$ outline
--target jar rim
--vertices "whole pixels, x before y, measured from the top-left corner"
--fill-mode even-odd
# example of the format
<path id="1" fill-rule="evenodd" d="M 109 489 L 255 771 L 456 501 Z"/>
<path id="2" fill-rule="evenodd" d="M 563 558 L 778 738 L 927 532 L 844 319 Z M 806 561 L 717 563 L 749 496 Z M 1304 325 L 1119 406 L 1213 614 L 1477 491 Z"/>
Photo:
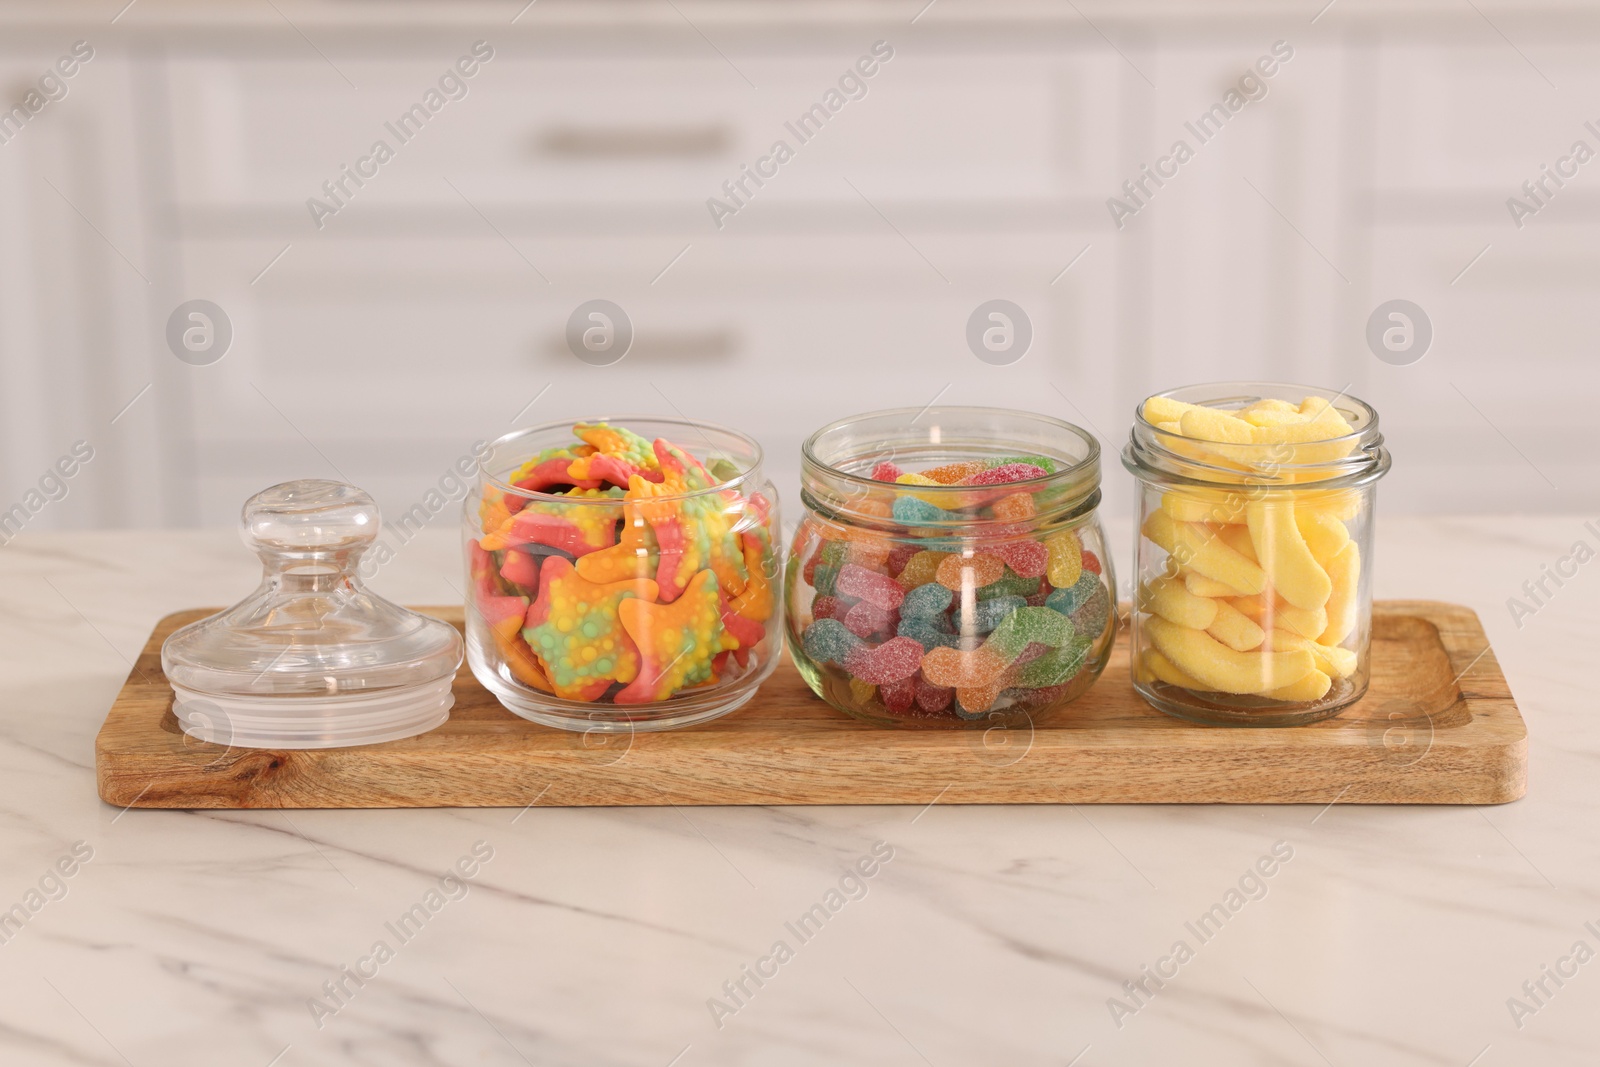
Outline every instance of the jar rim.
<path id="1" fill-rule="evenodd" d="M 880 517 L 865 513 L 859 514 L 849 504 L 887 491 L 912 494 L 935 504 L 948 499 L 952 511 L 977 490 L 1003 490 L 1013 493 L 1067 492 L 1060 503 L 1035 517 L 1043 521 L 1099 504 L 1101 445 L 1093 433 L 1065 420 L 1033 412 L 985 406 L 929 405 L 920 408 L 904 407 L 859 413 L 828 423 L 811 434 L 801 446 L 803 495 L 857 521 L 874 525 Z M 862 460 L 875 456 L 871 443 L 844 455 L 826 458 L 822 445 L 830 435 L 841 435 L 852 427 L 877 421 L 884 424 L 884 433 L 877 445 L 881 455 L 893 455 L 897 447 L 911 447 L 913 440 L 894 441 L 892 429 L 908 430 L 927 418 L 929 439 L 919 446 L 992 451 L 996 457 L 1041 455 L 1059 466 L 1045 475 L 987 486 L 894 483 L 872 479 L 862 468 Z M 1032 441 L 1021 431 L 1011 436 L 977 428 L 943 441 L 939 429 L 940 419 L 1033 428 L 1039 433 Z M 964 515 L 953 519 L 895 524 L 934 527 L 943 525 L 980 526 L 1004 521 Z M 1061 443 L 1043 444 L 1052 438 Z"/>
<path id="2" fill-rule="evenodd" d="M 1021 490 L 1045 485 L 1053 481 L 1066 481 L 1068 475 L 1096 469 L 1100 460 L 1101 449 L 1098 440 L 1093 434 L 1070 422 L 1033 412 L 984 406 L 949 405 L 939 406 L 929 405 L 922 408 L 906 407 L 865 412 L 837 420 L 816 430 L 802 444 L 802 460 L 834 476 L 864 487 L 882 488 L 892 484 L 852 473 L 819 458 L 816 453 L 817 443 L 827 434 L 866 420 L 909 415 L 908 425 L 927 415 L 942 413 L 994 416 L 1013 421 L 1027 421 L 1074 435 L 1086 445 L 1085 455 L 1068 466 L 1046 475 L 1002 484 Z M 972 486 L 946 485 L 917 485 L 916 492 L 939 495 L 941 491 L 949 491 L 952 495 L 972 492 Z M 1025 448 L 1027 444 L 1019 443 L 1017 448 Z"/>
<path id="3" fill-rule="evenodd" d="M 1134 475 L 1155 474 L 1169 480 L 1200 486 L 1279 488 L 1343 488 L 1380 478 L 1390 468 L 1390 457 L 1383 445 L 1376 408 L 1345 390 L 1334 391 L 1322 387 L 1279 382 L 1233 381 L 1185 386 L 1151 394 L 1137 405 L 1129 441 L 1122 454 L 1124 466 Z M 1224 410 L 1280 395 L 1324 398 L 1352 427 L 1352 433 L 1300 444 L 1325 446 L 1348 442 L 1352 448 L 1346 455 L 1322 462 L 1286 463 L 1274 460 L 1274 450 L 1286 447 L 1283 443 L 1237 444 L 1212 441 L 1164 429 L 1146 419 L 1143 411 L 1149 399 L 1161 398 Z M 1242 456 L 1241 463 L 1254 464 L 1253 456 L 1260 455 L 1260 472 L 1213 464 L 1167 447 L 1168 440 L 1223 447 Z M 1294 477 L 1281 478 L 1284 471 Z"/>
<path id="4" fill-rule="evenodd" d="M 480 482 L 506 493 L 536 501 L 560 503 L 567 506 L 615 507 L 624 502 L 620 497 L 586 498 L 520 488 L 491 473 L 486 465 L 501 447 L 544 434 L 570 430 L 575 423 L 600 424 L 626 429 L 632 425 L 647 424 L 659 427 L 679 427 L 695 431 L 708 447 L 709 453 L 703 464 L 718 455 L 735 463 L 741 468 L 736 476 L 715 482 L 707 488 L 650 497 L 651 502 L 677 502 L 738 490 L 753 476 L 758 476 L 764 462 L 764 449 L 753 437 L 724 425 L 686 418 L 639 414 L 618 414 L 543 423 L 510 431 L 493 440 L 475 461 Z M 721 435 L 745 449 L 749 455 L 736 459 L 719 451 L 711 440 L 711 435 Z M 688 453 L 680 436 L 668 440 Z"/>

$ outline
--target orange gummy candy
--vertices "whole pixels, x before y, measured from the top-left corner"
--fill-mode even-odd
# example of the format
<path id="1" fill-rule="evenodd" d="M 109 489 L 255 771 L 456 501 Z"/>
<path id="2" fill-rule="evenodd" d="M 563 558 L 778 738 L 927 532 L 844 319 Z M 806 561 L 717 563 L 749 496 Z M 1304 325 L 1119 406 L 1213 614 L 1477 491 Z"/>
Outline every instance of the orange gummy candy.
<path id="1" fill-rule="evenodd" d="M 935 581 L 949 589 L 959 592 L 967 582 L 975 589 L 989 585 L 1003 577 L 1005 570 L 1005 562 L 997 556 L 985 553 L 978 553 L 971 556 L 951 555 L 940 562 L 936 572 Z"/>

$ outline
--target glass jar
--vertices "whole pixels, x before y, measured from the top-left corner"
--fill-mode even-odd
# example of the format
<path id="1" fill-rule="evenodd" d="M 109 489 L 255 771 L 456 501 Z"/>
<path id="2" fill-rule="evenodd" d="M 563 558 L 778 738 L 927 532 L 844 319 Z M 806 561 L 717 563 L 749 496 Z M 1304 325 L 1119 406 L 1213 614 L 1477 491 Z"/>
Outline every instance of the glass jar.
<path id="1" fill-rule="evenodd" d="M 466 656 L 476 678 L 512 712 L 539 723 L 568 729 L 604 733 L 668 729 L 710 720 L 742 706 L 771 672 L 781 651 L 778 623 L 780 583 L 772 535 L 777 520 L 775 491 L 762 472 L 762 452 L 755 440 L 734 431 L 696 422 L 642 417 L 589 423 L 544 425 L 514 432 L 494 442 L 480 460 L 475 493 L 467 498 L 463 516 L 463 545 L 467 571 Z"/>
<path id="2" fill-rule="evenodd" d="M 1093 683 L 1107 661 L 1116 628 L 1115 585 L 1098 515 L 1101 449 L 1093 436 L 1074 425 L 1041 415 L 987 408 L 933 407 L 885 411 L 842 420 L 816 431 L 802 449 L 802 516 L 788 557 L 786 615 L 790 652 L 814 693 L 849 715 L 883 725 L 985 726 L 1038 717 L 1072 701 Z"/>
<path id="3" fill-rule="evenodd" d="M 1273 726 L 1297 725 L 1332 716 L 1364 695 L 1370 674 L 1372 544 L 1376 482 L 1390 467 L 1375 411 L 1361 400 L 1327 390 L 1283 384 L 1226 383 L 1188 387 L 1154 395 L 1141 404 L 1122 462 L 1140 483 L 1131 659 L 1136 689 L 1152 706 L 1176 717 L 1204 723 Z"/>

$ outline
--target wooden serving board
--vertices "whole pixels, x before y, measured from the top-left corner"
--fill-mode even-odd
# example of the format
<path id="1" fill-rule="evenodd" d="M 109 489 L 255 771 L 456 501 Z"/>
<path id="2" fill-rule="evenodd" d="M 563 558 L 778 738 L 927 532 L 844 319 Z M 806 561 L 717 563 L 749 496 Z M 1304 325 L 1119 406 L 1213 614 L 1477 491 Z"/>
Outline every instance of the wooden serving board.
<path id="1" fill-rule="evenodd" d="M 1125 632 L 1104 675 L 1087 694 L 1028 729 L 884 729 L 851 720 L 814 697 L 787 659 L 746 707 L 718 721 L 678 731 L 605 736 L 577 734 L 536 725 L 504 710 L 464 667 L 455 682 L 456 703 L 447 724 L 419 737 L 358 748 L 294 751 L 227 748 L 191 739 L 178 726 L 160 664 L 160 644 L 174 629 L 209 613 L 199 610 L 170 615 L 158 624 L 96 738 L 98 793 L 110 805 L 152 808 L 323 808 L 528 806 L 1011 803 L 1307 803 L 1494 804 L 1519 799 L 1526 789 L 1527 730 L 1476 615 L 1468 608 L 1436 602 L 1383 602 L 1375 607 L 1372 680 L 1367 697 L 1335 719 L 1295 728 L 1204 727 L 1175 720 L 1145 705 L 1130 684 Z M 463 612 L 456 607 L 421 609 L 460 626 Z"/>

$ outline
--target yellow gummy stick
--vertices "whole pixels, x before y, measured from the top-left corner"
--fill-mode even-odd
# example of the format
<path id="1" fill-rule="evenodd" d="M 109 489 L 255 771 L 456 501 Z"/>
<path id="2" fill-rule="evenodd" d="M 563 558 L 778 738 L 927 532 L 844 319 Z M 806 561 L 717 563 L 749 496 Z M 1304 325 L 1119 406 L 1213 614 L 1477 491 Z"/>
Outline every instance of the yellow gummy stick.
<path id="1" fill-rule="evenodd" d="M 1217 409 L 1197 406 L 1183 412 L 1179 423 L 1185 436 L 1204 441 L 1235 444 L 1250 444 L 1254 442 L 1253 428 L 1250 424 L 1228 412 Z"/>
<path id="2" fill-rule="evenodd" d="M 1265 636 L 1263 628 L 1226 600 L 1220 599 L 1213 601 L 1216 606 L 1215 616 L 1206 630 L 1212 637 L 1233 650 L 1242 652 L 1256 649 L 1261 646 Z"/>
<path id="3" fill-rule="evenodd" d="M 1240 694 L 1258 694 L 1298 682 L 1315 668 L 1314 658 L 1310 652 L 1302 650 L 1283 652 L 1239 652 L 1229 648 L 1203 632 L 1175 625 L 1157 616 L 1149 616 L 1143 623 L 1156 647 L 1175 667 L 1216 691 Z"/>
<path id="4" fill-rule="evenodd" d="M 1156 648 L 1147 648 L 1141 657 L 1141 670 L 1156 679 L 1168 684 L 1192 690 L 1207 691 L 1208 687 L 1178 669 Z"/>
<path id="5" fill-rule="evenodd" d="M 1322 607 L 1312 611 L 1295 607 L 1285 602 L 1265 595 L 1249 597 L 1235 597 L 1230 601 L 1236 608 L 1254 620 L 1267 631 L 1276 627 L 1288 630 L 1316 641 L 1328 627 L 1328 614 Z"/>
<path id="6" fill-rule="evenodd" d="M 1293 606 L 1308 610 L 1323 608 L 1332 592 L 1332 582 L 1314 557 L 1296 523 L 1294 504 L 1287 502 L 1272 502 L 1256 501 L 1247 508 L 1248 531 L 1258 560 L 1277 594 Z"/>
<path id="7" fill-rule="evenodd" d="M 1181 581 L 1168 577 L 1158 577 L 1145 583 L 1140 589 L 1139 606 L 1141 610 L 1154 613 L 1178 625 L 1203 630 L 1211 625 L 1218 612 L 1217 600 L 1193 595 Z"/>
<path id="8" fill-rule="evenodd" d="M 1178 523 L 1160 510 L 1148 515 L 1143 528 L 1144 535 L 1177 559 L 1179 564 L 1205 576 L 1226 584 L 1241 594 L 1247 595 L 1261 593 L 1267 586 L 1266 576 L 1260 567 L 1221 541 L 1212 527 L 1196 523 Z"/>
<path id="9" fill-rule="evenodd" d="M 1195 490 L 1167 491 L 1162 496 L 1160 508 L 1176 521 L 1191 522 L 1237 523 L 1244 522 L 1246 499 L 1242 491 Z"/>
<path id="10" fill-rule="evenodd" d="M 1197 406 L 1160 396 L 1150 396 L 1143 405 L 1143 418 L 1152 425 L 1164 422 L 1179 422 L 1186 411 L 1193 409 Z"/>
<path id="11" fill-rule="evenodd" d="M 1328 512 L 1313 508 L 1304 507 L 1297 502 L 1295 509 L 1295 522 L 1313 556 L 1325 568 L 1327 563 L 1350 539 L 1349 531 L 1343 522 Z"/>
<path id="12" fill-rule="evenodd" d="M 1298 649 L 1309 651 L 1317 661 L 1317 669 L 1334 677 L 1345 678 L 1353 674 L 1358 663 L 1358 657 L 1355 652 L 1342 646 L 1328 646 L 1294 633 L 1280 629 L 1275 629 L 1267 633 L 1263 648 L 1274 651 L 1288 651 Z"/>
<path id="13" fill-rule="evenodd" d="M 1263 694 L 1272 699 L 1290 702 L 1310 702 L 1318 700 L 1325 696 L 1331 687 L 1331 679 L 1329 675 L 1320 670 L 1315 669 L 1300 680 L 1289 685 L 1270 690 Z"/>
<path id="14" fill-rule="evenodd" d="M 1259 564 L 1260 562 L 1254 542 L 1247 526 L 1242 523 L 1231 523 L 1219 526 L 1217 533 L 1223 542 L 1250 561 Z"/>
<path id="15" fill-rule="evenodd" d="M 1356 627 L 1360 570 L 1360 558 L 1357 544 L 1353 540 L 1331 558 L 1327 571 L 1332 584 L 1332 593 L 1327 603 L 1328 625 L 1316 639 L 1319 643 L 1332 646 L 1341 644 Z"/>
<path id="16" fill-rule="evenodd" d="M 1184 567 L 1181 572 L 1186 588 L 1196 596 L 1207 597 L 1233 597 L 1235 593 L 1231 586 L 1207 577 Z"/>

